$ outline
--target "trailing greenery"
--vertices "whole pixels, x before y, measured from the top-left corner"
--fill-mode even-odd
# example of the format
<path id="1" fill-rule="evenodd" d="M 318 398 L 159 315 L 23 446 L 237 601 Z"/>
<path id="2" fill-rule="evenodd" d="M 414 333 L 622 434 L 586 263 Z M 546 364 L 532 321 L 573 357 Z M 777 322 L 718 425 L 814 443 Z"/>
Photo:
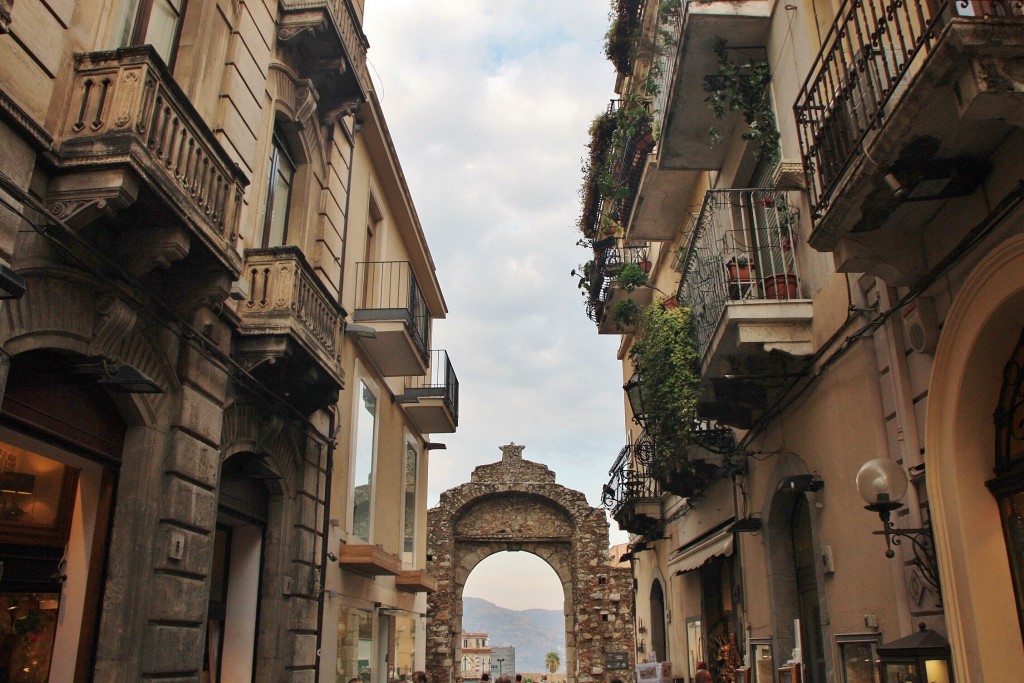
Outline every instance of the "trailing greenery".
<path id="1" fill-rule="evenodd" d="M 667 310 L 656 303 L 642 310 L 636 339 L 630 352 L 630 358 L 640 377 L 647 432 L 654 441 L 655 468 L 663 471 L 667 469 L 684 470 L 690 466 L 687 457 L 688 437 L 695 425 L 700 378 L 698 372 L 699 358 L 690 308 L 679 307 Z"/>
<path id="2" fill-rule="evenodd" d="M 610 14 L 611 24 L 605 36 L 605 54 L 615 67 L 617 72 L 624 76 L 628 76 L 632 70 L 633 52 L 639 25 L 638 19 L 641 4 L 640 0 L 613 0 Z"/>
<path id="3" fill-rule="evenodd" d="M 582 207 L 578 227 L 586 237 L 593 238 L 598 221 L 601 201 L 599 190 L 599 179 L 604 175 L 617 121 L 614 113 L 604 113 L 594 118 L 589 129 L 590 141 L 587 146 L 588 152 L 581 167 L 583 178 L 580 194 Z"/>
<path id="4" fill-rule="evenodd" d="M 623 265 L 616 278 L 616 282 L 622 286 L 627 292 L 631 292 L 638 288 L 649 284 L 649 279 L 648 274 L 644 272 L 638 264 L 633 263 Z"/>
<path id="5" fill-rule="evenodd" d="M 588 297 L 590 292 L 591 284 L 595 266 L 595 261 L 592 259 L 582 264 L 578 265 L 575 269 L 571 270 L 571 276 L 577 277 L 577 287 L 581 290 L 584 297 Z"/>
<path id="6" fill-rule="evenodd" d="M 642 309 L 636 302 L 630 299 L 624 299 L 617 302 L 611 312 L 611 319 L 621 327 L 630 327 L 638 323 L 642 313 Z"/>
<path id="7" fill-rule="evenodd" d="M 708 101 L 717 119 L 724 118 L 727 112 L 740 112 L 749 129 L 741 138 L 757 143 L 758 148 L 755 154 L 757 159 L 779 158 L 779 133 L 777 128 L 775 114 L 768 95 L 768 86 L 771 81 L 771 74 L 768 62 L 762 59 L 751 59 L 739 64 L 730 59 L 726 39 L 719 37 L 713 45 L 719 67 L 718 73 L 706 76 L 704 82 L 704 90 L 710 94 Z M 722 133 L 714 126 L 708 129 L 712 147 L 721 141 Z"/>

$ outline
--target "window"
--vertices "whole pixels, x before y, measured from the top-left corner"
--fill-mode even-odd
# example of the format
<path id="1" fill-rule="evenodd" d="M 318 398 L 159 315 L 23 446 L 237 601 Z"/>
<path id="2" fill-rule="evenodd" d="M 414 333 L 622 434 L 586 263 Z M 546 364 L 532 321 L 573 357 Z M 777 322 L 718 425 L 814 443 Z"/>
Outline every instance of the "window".
<path id="1" fill-rule="evenodd" d="M 879 636 L 874 633 L 862 634 L 836 635 L 840 653 L 840 657 L 843 674 L 843 683 L 878 683 L 878 671 L 874 663 L 877 659 L 876 649 L 879 643 Z"/>
<path id="2" fill-rule="evenodd" d="M 353 464 L 354 474 L 354 487 L 352 493 L 352 534 L 366 543 L 370 543 L 373 474 L 376 440 L 376 414 L 377 398 L 365 381 L 360 383 L 360 398 L 357 409 L 355 436 L 355 455 Z"/>
<path id="3" fill-rule="evenodd" d="M 418 473 L 418 454 L 411 444 L 406 443 L 406 451 L 404 495 L 403 503 L 404 535 L 403 552 L 408 553 L 415 553 L 416 519 L 417 515 L 416 496 Z"/>
<path id="4" fill-rule="evenodd" d="M 287 220 L 292 188 L 296 167 L 281 137 L 276 132 L 273 137 L 269 161 L 268 189 L 265 212 L 263 247 L 283 246 L 287 237 Z"/>
<path id="5" fill-rule="evenodd" d="M 169 67 L 173 67 L 175 55 L 185 8 L 185 0 L 129 0 L 121 5 L 118 25 L 120 26 L 119 46 L 128 46 L 148 44 L 153 46 L 159 55 Z"/>
<path id="6" fill-rule="evenodd" d="M 752 639 L 751 643 L 753 679 L 754 683 L 773 683 L 775 669 L 771 641 L 768 639 L 758 640 Z"/>
<path id="7" fill-rule="evenodd" d="M 372 674 L 371 661 L 373 649 L 373 613 L 368 610 L 342 606 L 339 615 L 337 657 L 336 664 L 337 680 L 342 681 L 358 678 L 364 683 L 369 683 Z"/>

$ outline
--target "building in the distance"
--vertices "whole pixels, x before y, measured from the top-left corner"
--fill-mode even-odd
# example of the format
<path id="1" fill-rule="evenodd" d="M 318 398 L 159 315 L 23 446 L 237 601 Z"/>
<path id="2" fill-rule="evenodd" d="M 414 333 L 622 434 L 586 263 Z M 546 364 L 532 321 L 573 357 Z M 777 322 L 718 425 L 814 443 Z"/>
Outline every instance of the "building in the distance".
<path id="1" fill-rule="evenodd" d="M 491 648 L 488 643 L 488 633 L 476 633 L 464 632 L 461 634 L 462 646 L 461 676 L 465 681 L 479 680 L 484 672 L 490 673 Z"/>

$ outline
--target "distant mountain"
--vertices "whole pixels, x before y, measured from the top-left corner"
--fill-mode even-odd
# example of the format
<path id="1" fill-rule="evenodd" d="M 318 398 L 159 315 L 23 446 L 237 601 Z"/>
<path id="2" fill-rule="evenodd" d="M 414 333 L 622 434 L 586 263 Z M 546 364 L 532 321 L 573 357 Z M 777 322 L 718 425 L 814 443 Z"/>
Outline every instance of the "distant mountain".
<path id="1" fill-rule="evenodd" d="M 565 618 L 562 609 L 552 610 L 537 609 L 519 610 L 506 609 L 481 598 L 464 597 L 463 630 L 467 632 L 487 632 L 491 646 L 512 646 L 516 648 L 516 669 L 520 672 L 545 672 L 545 655 L 552 650 L 558 653 L 561 660 L 559 671 L 565 671 Z"/>

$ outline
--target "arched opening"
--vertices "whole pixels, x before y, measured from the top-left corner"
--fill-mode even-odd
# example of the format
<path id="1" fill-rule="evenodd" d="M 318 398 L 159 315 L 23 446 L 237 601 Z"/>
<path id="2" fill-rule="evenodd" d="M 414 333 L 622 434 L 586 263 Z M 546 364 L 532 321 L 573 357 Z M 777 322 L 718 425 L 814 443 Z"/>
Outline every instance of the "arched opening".
<path id="1" fill-rule="evenodd" d="M 566 640 L 565 589 L 562 581 L 553 567 L 538 555 L 524 548 L 523 552 L 495 552 L 479 562 L 471 571 L 462 590 L 462 631 L 459 642 L 462 649 L 462 676 L 465 681 L 479 681 L 481 673 L 488 673 L 492 681 L 503 675 L 514 679 L 517 673 L 530 680 L 562 681 L 566 670 Z"/>
<path id="2" fill-rule="evenodd" d="M 665 598 L 663 589 L 660 581 L 656 579 L 652 583 L 650 595 L 650 621 L 651 647 L 656 656 L 656 660 L 660 662 L 669 661 L 666 649 L 665 606 Z"/>
<path id="3" fill-rule="evenodd" d="M 767 532 L 769 548 L 771 578 L 774 648 L 776 653 L 789 653 L 799 644 L 807 680 L 826 680 L 826 664 L 827 656 L 822 630 L 821 602 L 817 576 L 817 566 L 810 506 L 806 492 L 781 490 L 773 498 Z"/>
<path id="4" fill-rule="evenodd" d="M 41 349 L 19 355 L 11 361 L 0 420 L 0 612 L 9 623 L 0 636 L 0 680 L 74 680 L 76 671 L 90 670 L 94 654 L 102 587 L 105 578 L 110 521 L 117 490 L 117 479 L 126 427 L 115 401 L 89 375 L 73 373 L 76 356 Z"/>
<path id="5" fill-rule="evenodd" d="M 216 531 L 214 535 L 203 679 L 213 683 L 252 680 L 255 666 L 255 653 L 263 546 L 269 511 L 270 491 L 266 483 L 277 478 L 258 455 L 242 453 L 231 457 L 222 466 Z"/>

